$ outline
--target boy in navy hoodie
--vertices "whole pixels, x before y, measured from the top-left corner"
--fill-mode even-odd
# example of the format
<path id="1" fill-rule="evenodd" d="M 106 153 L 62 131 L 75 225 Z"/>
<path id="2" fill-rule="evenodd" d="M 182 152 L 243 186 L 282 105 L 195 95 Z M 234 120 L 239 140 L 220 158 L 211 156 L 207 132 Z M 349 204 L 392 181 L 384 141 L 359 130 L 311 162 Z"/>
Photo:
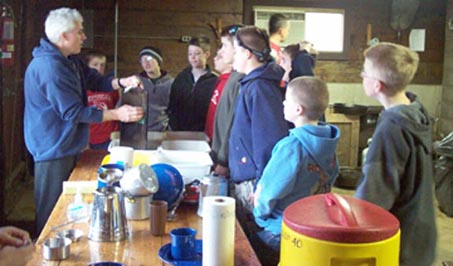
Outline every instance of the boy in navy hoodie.
<path id="1" fill-rule="evenodd" d="M 270 158 L 272 149 L 277 142 L 287 135 L 288 129 L 283 113 L 283 97 L 279 85 L 284 72 L 283 68 L 271 61 L 269 41 L 269 37 L 265 31 L 253 26 L 247 26 L 238 30 L 234 41 L 235 52 L 233 66 L 237 71 L 246 74 L 240 82 L 241 86 L 236 105 L 234 118 L 229 141 L 229 165 L 231 178 L 235 189 L 234 193 L 239 209 L 249 213 L 253 224 L 253 217 L 251 213 L 253 209 L 253 192 L 255 184 L 259 179 L 265 166 Z"/>
<path id="2" fill-rule="evenodd" d="M 257 233 L 258 238 L 271 249 L 267 253 L 274 253 L 274 257 L 278 257 L 280 246 L 281 225 L 283 212 L 287 206 L 300 199 L 311 195 L 329 192 L 338 174 L 338 165 L 335 153 L 340 134 L 338 127 L 318 121 L 327 107 L 329 100 L 329 96 L 326 84 L 320 79 L 306 76 L 293 79 L 288 85 L 284 106 L 284 116 L 287 121 L 294 123 L 295 128 L 291 129 L 289 135 L 278 142 L 273 149 L 271 158 L 265 168 L 262 176 L 257 185 L 253 212 L 256 224 L 265 229 Z"/>
<path id="3" fill-rule="evenodd" d="M 432 144 L 432 132 L 430 119 L 426 110 L 413 94 L 406 92 L 406 87 L 411 81 L 417 70 L 419 59 L 417 54 L 406 47 L 391 43 L 380 43 L 367 49 L 364 53 L 365 59 L 362 75 L 365 94 L 379 101 L 385 108 L 378 121 L 362 170 L 362 180 L 357 188 L 355 196 L 378 205 L 389 211 L 397 217 L 400 223 L 401 235 L 400 260 L 400 266 L 421 266 L 432 265 L 435 256 L 436 242 L 436 227 L 435 222 L 432 191 L 433 187 Z"/>

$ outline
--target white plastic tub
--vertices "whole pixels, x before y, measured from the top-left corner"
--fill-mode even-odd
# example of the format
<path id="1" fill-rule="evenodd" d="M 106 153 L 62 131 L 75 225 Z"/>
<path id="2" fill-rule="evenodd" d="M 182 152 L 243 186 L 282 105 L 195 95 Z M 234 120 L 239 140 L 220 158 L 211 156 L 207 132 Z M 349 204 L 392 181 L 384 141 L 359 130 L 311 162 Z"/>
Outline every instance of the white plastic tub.
<path id="1" fill-rule="evenodd" d="M 192 140 L 166 140 L 161 143 L 161 147 L 163 150 L 178 151 L 193 151 L 208 152 L 212 151 L 209 145 L 206 141 Z"/>
<path id="2" fill-rule="evenodd" d="M 140 163 L 145 163 L 149 165 L 160 163 L 165 163 L 169 164 L 173 166 L 180 172 L 183 177 L 185 184 L 192 182 L 195 179 L 200 179 L 205 176 L 209 175 L 213 162 L 211 158 L 207 152 L 195 151 L 180 151 L 164 150 L 136 150 L 134 155 L 134 159 L 140 160 Z"/>

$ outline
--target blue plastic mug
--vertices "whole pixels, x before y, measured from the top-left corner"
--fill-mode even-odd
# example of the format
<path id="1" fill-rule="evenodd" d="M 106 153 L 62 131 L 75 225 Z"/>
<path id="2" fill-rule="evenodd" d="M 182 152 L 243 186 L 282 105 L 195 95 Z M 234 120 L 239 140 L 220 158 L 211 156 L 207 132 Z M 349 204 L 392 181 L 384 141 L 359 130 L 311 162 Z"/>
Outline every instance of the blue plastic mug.
<path id="1" fill-rule="evenodd" d="M 171 253 L 172 257 L 176 260 L 188 260 L 193 259 L 196 255 L 195 241 L 196 231 L 195 229 L 186 227 L 187 228 L 177 228 L 170 231 L 171 241 Z"/>

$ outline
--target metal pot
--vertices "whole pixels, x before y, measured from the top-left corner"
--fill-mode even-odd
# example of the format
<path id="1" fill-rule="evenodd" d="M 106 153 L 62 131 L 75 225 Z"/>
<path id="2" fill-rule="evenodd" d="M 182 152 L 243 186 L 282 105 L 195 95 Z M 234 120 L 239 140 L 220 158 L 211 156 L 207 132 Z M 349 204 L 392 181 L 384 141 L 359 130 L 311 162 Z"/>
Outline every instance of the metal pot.
<path id="1" fill-rule="evenodd" d="M 199 207 L 197 213 L 201 218 L 203 215 L 203 198 L 207 196 L 227 196 L 228 188 L 228 183 L 226 178 L 222 176 L 220 176 L 211 175 L 203 178 L 200 183 L 199 192 Z"/>
<path id="2" fill-rule="evenodd" d="M 150 209 L 149 204 L 152 198 L 152 194 L 146 195 L 135 196 L 126 194 L 125 197 L 125 202 L 126 218 L 129 220 L 139 220 L 148 219 L 150 216 Z"/>
<path id="3" fill-rule="evenodd" d="M 341 103 L 335 103 L 333 104 L 334 112 L 337 113 L 341 113 L 351 115 L 361 115 L 366 114 L 367 110 L 367 107 L 362 105 L 351 104 Z"/>

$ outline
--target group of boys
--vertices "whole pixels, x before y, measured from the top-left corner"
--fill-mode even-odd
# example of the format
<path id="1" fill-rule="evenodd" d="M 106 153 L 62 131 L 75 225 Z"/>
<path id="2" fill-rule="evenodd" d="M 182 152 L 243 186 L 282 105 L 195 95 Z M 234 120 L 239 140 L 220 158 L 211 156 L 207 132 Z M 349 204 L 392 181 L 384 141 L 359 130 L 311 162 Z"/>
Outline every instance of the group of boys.
<path id="1" fill-rule="evenodd" d="M 282 216 L 286 207 L 301 198 L 330 191 L 339 170 L 335 152 L 340 133 L 338 127 L 319 121 L 330 101 L 326 83 L 318 78 L 305 76 L 294 78 L 288 83 L 285 95 L 281 94 L 280 83 L 285 71 L 271 59 L 272 45 L 266 31 L 253 26 L 232 25 L 224 28 L 221 35 L 222 45 L 214 59 L 216 70 L 220 72 L 220 78 L 212 72 L 206 62 L 210 55 L 209 39 L 202 37 L 192 39 L 188 46 L 188 65 L 174 80 L 160 69 L 163 60 L 161 52 L 156 47 L 144 47 L 139 54 L 143 70 L 138 81 L 135 77 L 116 79 L 97 75 L 71 57 L 80 52 L 80 48 L 67 47 L 61 39 L 67 38 L 63 31 L 52 40 L 46 21 L 46 33 L 51 41 L 43 39 L 27 71 L 25 83 L 26 109 L 25 125 L 27 146 L 38 163 L 70 155 L 71 163 L 63 162 L 66 170 L 73 170 L 73 156 L 77 157 L 81 150 L 72 148 L 64 155 L 58 146 L 55 158 L 47 158 L 41 150 L 43 144 L 31 133 L 36 129 L 30 120 L 42 114 L 36 109 L 55 103 L 62 110 L 53 115 L 53 119 L 78 123 L 120 120 L 124 122 L 137 121 L 143 117 L 143 110 L 134 109 L 132 116 L 101 114 L 114 107 L 108 106 L 96 114 L 99 109 L 86 107 L 83 96 L 77 96 L 79 108 L 69 107 L 65 111 L 51 91 L 61 90 L 57 80 L 52 80 L 53 87 L 36 79 L 41 49 L 52 50 L 60 62 L 54 66 L 71 79 L 75 92 L 86 92 L 86 84 L 94 86 L 107 81 L 106 89 L 130 86 L 141 86 L 156 96 L 149 96 L 149 104 L 157 114 L 148 118 L 148 125 L 158 130 L 179 130 L 206 131 L 211 136 L 215 173 L 229 177 L 233 184 L 233 192 L 238 204 L 238 217 L 244 214 L 243 226 L 252 219 L 261 230 L 251 236 L 264 244 L 278 261 Z M 380 118 L 363 167 L 363 178 L 356 191 L 356 197 L 370 201 L 390 211 L 399 219 L 401 226 L 400 265 L 430 265 L 435 258 L 436 234 L 432 196 L 431 128 L 428 114 L 415 96 L 406 92 L 406 87 L 411 81 L 417 69 L 419 59 L 416 53 L 403 46 L 390 43 L 380 43 L 367 49 L 362 73 L 364 90 L 367 95 L 379 101 L 385 108 Z M 69 17 L 76 26 L 66 29 L 79 35 L 81 42 L 85 39 L 81 20 L 77 14 Z M 295 125 L 288 134 L 287 120 Z M 42 192 L 49 181 L 45 181 L 38 190 Z M 47 171 L 52 165 L 41 165 Z M 39 96 L 32 91 L 45 91 Z M 80 83 L 80 76 L 88 82 Z M 67 90 L 65 96 L 74 97 Z M 31 117 L 31 109 L 36 110 Z M 70 127 L 62 125 L 62 130 Z"/>

